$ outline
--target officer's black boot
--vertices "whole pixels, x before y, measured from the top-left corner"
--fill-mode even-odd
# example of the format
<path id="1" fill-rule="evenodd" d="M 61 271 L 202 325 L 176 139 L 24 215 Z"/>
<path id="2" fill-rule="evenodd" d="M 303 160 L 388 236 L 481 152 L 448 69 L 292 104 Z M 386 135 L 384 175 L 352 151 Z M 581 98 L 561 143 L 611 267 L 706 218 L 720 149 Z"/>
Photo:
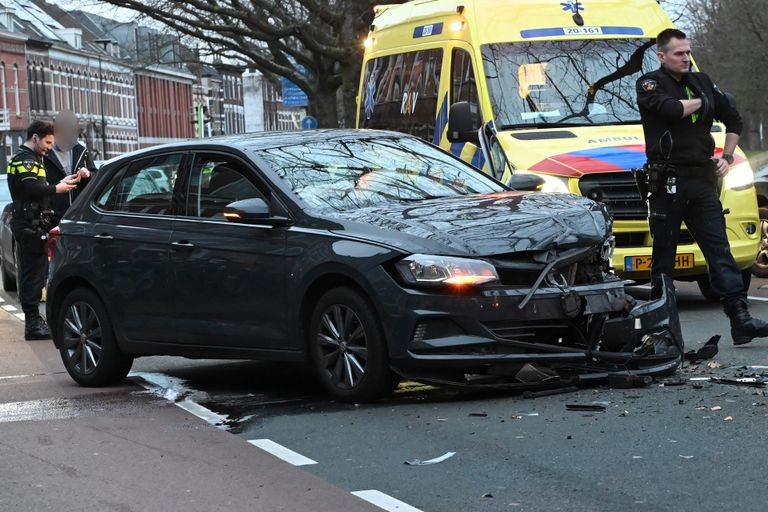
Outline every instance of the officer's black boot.
<path id="1" fill-rule="evenodd" d="M 734 345 L 742 345 L 751 342 L 753 338 L 762 337 L 768 337 L 768 323 L 752 317 L 748 310 L 747 299 L 742 297 L 734 297 L 724 299 L 724 309 L 731 322 L 731 332 Z"/>
<path id="2" fill-rule="evenodd" d="M 35 315 L 34 314 L 30 315 L 25 314 L 25 340 L 44 340 L 51 339 L 50 331 L 44 319 L 39 314 Z"/>

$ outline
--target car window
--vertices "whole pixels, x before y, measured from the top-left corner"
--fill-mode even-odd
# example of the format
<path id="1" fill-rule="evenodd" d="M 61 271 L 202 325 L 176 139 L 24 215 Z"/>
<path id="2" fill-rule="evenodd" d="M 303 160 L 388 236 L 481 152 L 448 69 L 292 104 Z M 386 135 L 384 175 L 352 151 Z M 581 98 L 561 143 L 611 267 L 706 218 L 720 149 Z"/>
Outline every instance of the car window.
<path id="1" fill-rule="evenodd" d="M 224 208 L 231 203 L 244 199 L 257 198 L 266 199 L 264 195 L 248 176 L 252 176 L 252 172 L 244 164 L 233 158 L 220 155 L 197 155 L 190 176 L 187 193 L 186 215 L 196 217 L 216 219 L 224 219 Z"/>
<path id="2" fill-rule="evenodd" d="M 11 201 L 10 190 L 8 186 L 7 179 L 3 178 L 0 182 L 0 203 L 3 203 Z"/>
<path id="3" fill-rule="evenodd" d="M 183 154 L 171 154 L 158 156 L 128 164 L 118 171 L 103 192 L 98 195 L 96 202 L 97 206 L 107 211 L 164 215 L 171 214 L 173 205 L 173 190 L 178 174 Z"/>
<path id="4" fill-rule="evenodd" d="M 506 189 L 471 166 L 434 146 L 414 137 L 398 137 L 394 136 L 351 139 L 340 138 L 289 145 L 257 151 L 259 155 L 267 161 L 278 175 L 287 182 L 296 194 L 313 207 L 345 210 L 365 207 L 388 202 L 400 202 L 498 192 Z"/>

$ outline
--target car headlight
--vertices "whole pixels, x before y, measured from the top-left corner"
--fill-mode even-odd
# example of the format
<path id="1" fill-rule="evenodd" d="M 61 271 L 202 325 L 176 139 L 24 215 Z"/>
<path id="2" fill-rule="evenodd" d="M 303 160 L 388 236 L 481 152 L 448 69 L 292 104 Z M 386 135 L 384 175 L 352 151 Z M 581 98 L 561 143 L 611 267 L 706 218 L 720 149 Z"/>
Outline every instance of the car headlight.
<path id="1" fill-rule="evenodd" d="M 729 171 L 724 180 L 724 184 L 727 189 L 734 190 L 744 190 L 750 188 L 754 183 L 754 174 L 748 162 L 744 162 L 732 167 Z"/>
<path id="2" fill-rule="evenodd" d="M 473 286 L 492 282 L 500 280 L 496 271 L 492 265 L 484 261 L 464 258 L 416 254 L 405 258 L 396 264 L 396 268 L 405 281 L 411 284 L 431 285 Z"/>
<path id="3" fill-rule="evenodd" d="M 570 191 L 568 187 L 568 178 L 564 178 L 555 176 L 541 174 L 540 176 L 544 179 L 545 183 L 540 192 L 559 193 L 569 193 Z"/>

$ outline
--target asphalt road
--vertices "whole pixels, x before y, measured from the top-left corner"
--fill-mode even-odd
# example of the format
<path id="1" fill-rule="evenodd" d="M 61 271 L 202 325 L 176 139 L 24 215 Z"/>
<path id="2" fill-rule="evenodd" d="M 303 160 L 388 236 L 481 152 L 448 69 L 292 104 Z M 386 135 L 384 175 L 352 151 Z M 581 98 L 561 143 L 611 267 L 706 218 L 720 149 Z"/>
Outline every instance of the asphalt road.
<path id="1" fill-rule="evenodd" d="M 647 511 L 763 511 L 768 495 L 764 481 L 768 466 L 765 436 L 768 401 L 763 390 L 687 380 L 693 377 L 739 375 L 744 365 L 768 365 L 768 340 L 737 348 L 731 347 L 727 323 L 719 305 L 706 302 L 693 284 L 677 283 L 682 325 L 687 348 L 697 348 L 714 333 L 724 334 L 714 369 L 705 364 L 679 371 L 683 386 L 655 385 L 633 390 L 588 389 L 569 394 L 531 399 L 505 394 L 481 394 L 439 389 L 406 381 L 393 397 L 373 405 L 340 404 L 327 399 L 307 367 L 247 362 L 190 361 L 174 358 L 148 358 L 136 361 L 131 379 L 159 396 L 199 404 L 220 426 L 246 439 L 267 439 L 312 460 L 302 468 L 346 491 L 375 490 L 425 512 L 520 510 L 525 511 L 600 511 L 613 509 Z M 749 296 L 765 299 L 750 301 L 753 314 L 768 319 L 768 281 L 754 280 Z M 605 405 L 605 412 L 569 412 L 566 403 Z M 437 464 L 423 466 L 403 464 L 410 459 L 428 460 L 452 452 L 456 454 Z M 389 510 L 410 510 L 395 504 Z M 648 292 L 637 288 L 639 298 Z"/>

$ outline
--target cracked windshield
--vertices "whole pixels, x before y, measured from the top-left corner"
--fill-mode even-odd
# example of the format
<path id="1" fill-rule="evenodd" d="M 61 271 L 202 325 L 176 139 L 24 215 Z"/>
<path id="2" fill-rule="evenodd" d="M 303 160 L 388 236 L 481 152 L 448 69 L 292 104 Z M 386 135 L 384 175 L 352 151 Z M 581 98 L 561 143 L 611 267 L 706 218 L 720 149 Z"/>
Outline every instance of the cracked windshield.
<path id="1" fill-rule="evenodd" d="M 462 162 L 417 139 L 379 138 L 375 140 L 341 140 L 301 144 L 260 151 L 259 155 L 268 161 L 299 196 L 313 207 L 344 210 L 397 201 L 415 201 L 427 199 L 490 193 L 502 191 L 504 187 Z"/>
<path id="2" fill-rule="evenodd" d="M 530 126 L 543 127 L 639 123 L 640 119 L 635 100 L 635 81 L 642 74 L 658 67 L 653 41 L 639 40 L 585 40 L 490 44 L 482 46 L 483 62 L 498 129 L 510 129 Z"/>

